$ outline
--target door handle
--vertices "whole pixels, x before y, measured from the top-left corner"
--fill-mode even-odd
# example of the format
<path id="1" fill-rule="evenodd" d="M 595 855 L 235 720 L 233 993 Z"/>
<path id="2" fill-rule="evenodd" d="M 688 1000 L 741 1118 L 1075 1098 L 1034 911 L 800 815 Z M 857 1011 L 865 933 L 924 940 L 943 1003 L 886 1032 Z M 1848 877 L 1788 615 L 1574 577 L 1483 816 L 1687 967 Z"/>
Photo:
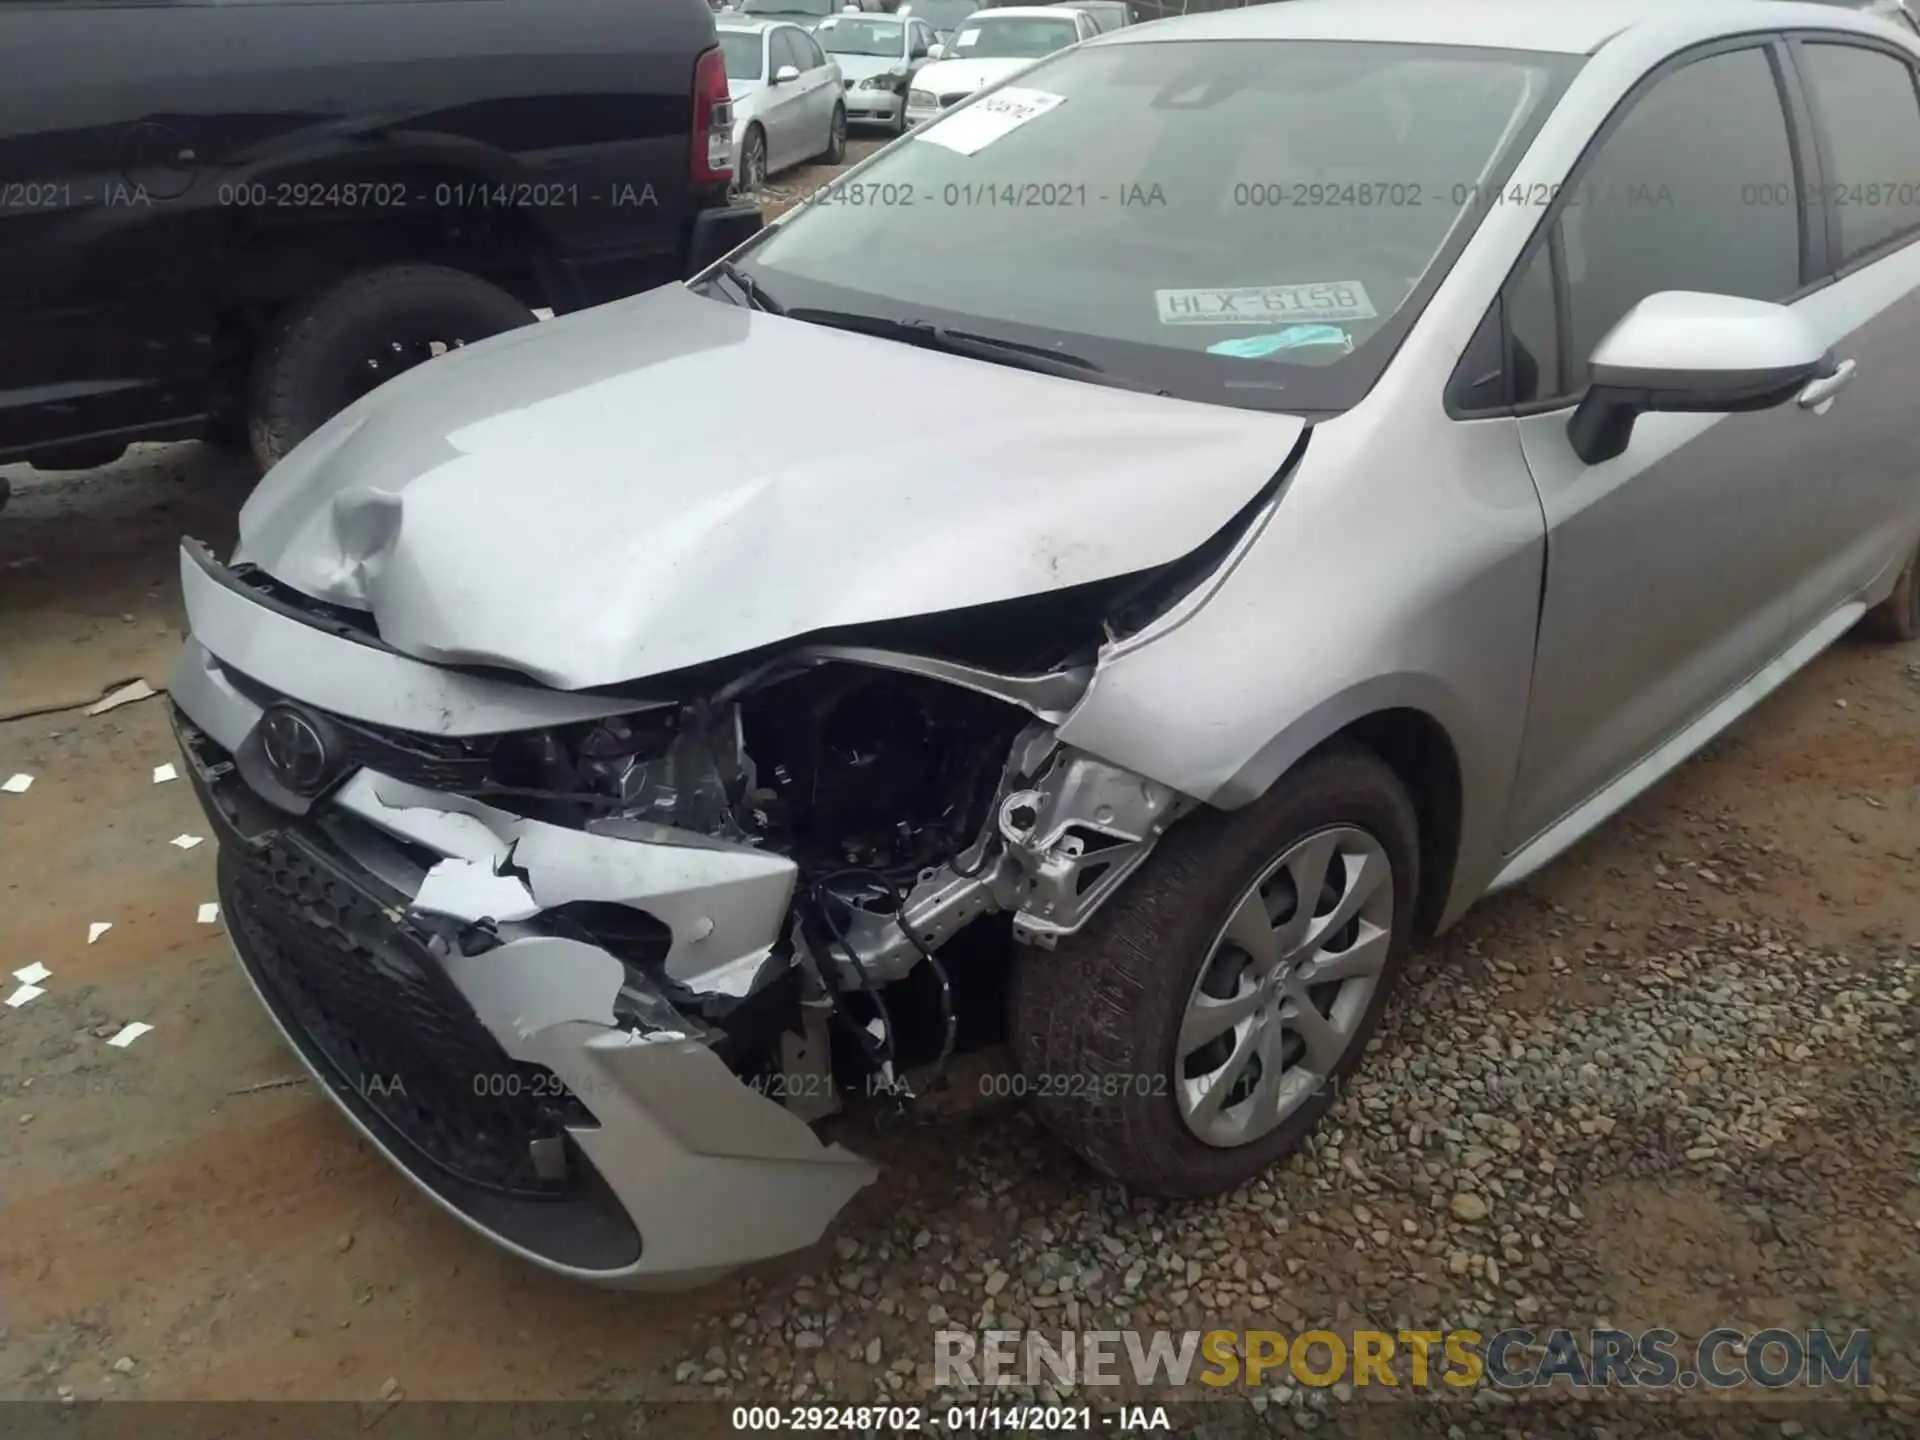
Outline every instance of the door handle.
<path id="1" fill-rule="evenodd" d="M 1810 410 L 1817 414 L 1824 414 L 1834 398 L 1852 379 L 1856 371 L 1856 362 L 1851 358 L 1838 363 L 1830 375 L 1813 380 L 1798 393 L 1795 400 L 1801 408 Z"/>

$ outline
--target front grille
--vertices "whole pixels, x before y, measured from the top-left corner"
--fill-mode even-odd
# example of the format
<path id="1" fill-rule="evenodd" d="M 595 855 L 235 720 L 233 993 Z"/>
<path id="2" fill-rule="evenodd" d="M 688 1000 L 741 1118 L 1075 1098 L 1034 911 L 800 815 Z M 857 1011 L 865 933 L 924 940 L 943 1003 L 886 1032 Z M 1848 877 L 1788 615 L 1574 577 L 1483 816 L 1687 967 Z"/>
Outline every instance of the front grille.
<path id="1" fill-rule="evenodd" d="M 458 794 L 472 794 L 484 788 L 493 775 L 493 751 L 498 737 L 490 736 L 461 739 L 423 735 L 371 725 L 330 714 L 326 716 L 344 741 L 342 774 L 362 766 L 398 781 L 433 790 Z"/>
<path id="2" fill-rule="evenodd" d="M 939 104 L 944 109 L 959 103 L 968 98 L 972 92 L 952 92 L 939 95 Z"/>
<path id="3" fill-rule="evenodd" d="M 564 1141 L 564 1125 L 593 1122 L 548 1069 L 512 1060 L 485 1029 L 412 925 L 394 917 L 352 879 L 353 861 L 281 831 L 256 848 L 223 844 L 220 859 L 221 896 L 245 962 L 282 1014 L 303 1030 L 339 1078 L 433 1164 L 473 1185 L 516 1196 L 563 1198 L 569 1182 L 540 1177 L 528 1148 L 534 1140 Z"/>
<path id="4" fill-rule="evenodd" d="M 493 775 L 494 755 L 502 737 L 495 735 L 456 738 L 410 732 L 351 719 L 301 703 L 303 708 L 324 719 L 339 740 L 341 751 L 336 774 L 345 775 L 364 767 L 392 779 L 423 788 L 455 794 L 473 794 L 483 789 Z M 237 691 L 263 709 L 290 698 L 223 663 L 220 670 Z"/>

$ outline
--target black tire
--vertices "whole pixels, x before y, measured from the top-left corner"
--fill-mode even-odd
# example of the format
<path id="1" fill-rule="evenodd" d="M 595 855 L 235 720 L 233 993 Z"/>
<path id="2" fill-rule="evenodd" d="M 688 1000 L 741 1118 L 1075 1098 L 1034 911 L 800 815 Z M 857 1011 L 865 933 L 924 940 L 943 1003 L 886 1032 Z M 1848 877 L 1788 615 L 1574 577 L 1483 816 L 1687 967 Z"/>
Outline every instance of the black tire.
<path id="1" fill-rule="evenodd" d="M 1419 880 L 1417 819 L 1411 803 L 1391 769 L 1360 747 L 1336 743 L 1306 760 L 1259 801 L 1235 812 L 1202 811 L 1176 824 L 1143 867 L 1079 934 L 1062 941 L 1055 951 L 1028 950 L 1018 960 L 1011 991 L 1010 1042 L 1041 1121 L 1101 1173 L 1143 1194 L 1200 1198 L 1238 1188 L 1299 1145 L 1333 1103 L 1340 1082 L 1361 1059 L 1408 953 Z M 1208 1145 L 1189 1131 L 1170 1088 L 1177 1038 L 1188 1000 L 1213 938 L 1238 897 L 1294 842 L 1335 824 L 1363 829 L 1382 845 L 1393 869 L 1393 915 L 1387 957 L 1374 993 L 1332 1078 L 1267 1135 L 1233 1149 Z M 1091 1081 L 1110 1076 L 1126 1078 L 1117 1095 L 1091 1094 Z"/>
<path id="2" fill-rule="evenodd" d="M 1860 626 L 1862 633 L 1873 639 L 1891 643 L 1910 642 L 1920 637 L 1920 550 L 1916 550 L 1888 598 L 1865 615 Z"/>
<path id="3" fill-rule="evenodd" d="M 507 292 L 466 272 L 429 264 L 403 264 L 355 273 L 292 305 L 281 317 L 257 359 L 251 381 L 247 431 L 260 468 L 267 471 L 304 438 L 376 384 L 407 368 L 437 344 L 455 348 L 536 321 L 532 311 Z M 387 371 L 373 370 L 371 363 L 398 346 Z"/>
<path id="4" fill-rule="evenodd" d="M 844 162 L 847 149 L 847 116 L 844 106 L 837 103 L 830 119 L 828 147 L 819 158 L 826 164 L 838 166 Z"/>

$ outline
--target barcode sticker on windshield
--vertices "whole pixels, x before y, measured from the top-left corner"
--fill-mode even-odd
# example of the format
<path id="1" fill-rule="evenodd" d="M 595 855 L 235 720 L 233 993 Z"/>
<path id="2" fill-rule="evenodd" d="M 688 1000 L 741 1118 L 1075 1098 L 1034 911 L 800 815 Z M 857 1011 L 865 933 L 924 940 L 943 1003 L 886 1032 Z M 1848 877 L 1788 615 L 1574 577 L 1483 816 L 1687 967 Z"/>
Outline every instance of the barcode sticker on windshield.
<path id="1" fill-rule="evenodd" d="M 915 133 L 922 140 L 938 144 L 964 155 L 972 155 L 1017 128 L 1063 104 L 1066 96 L 1010 85 Z"/>
<path id="2" fill-rule="evenodd" d="M 1206 289 L 1157 290 L 1155 294 L 1160 322 L 1164 325 L 1266 325 L 1278 320 L 1349 321 L 1374 319 L 1378 314 L 1360 281 L 1292 285 Z"/>
<path id="3" fill-rule="evenodd" d="M 957 48 L 970 46 L 977 42 L 980 32 L 978 27 L 961 30 L 954 43 Z"/>

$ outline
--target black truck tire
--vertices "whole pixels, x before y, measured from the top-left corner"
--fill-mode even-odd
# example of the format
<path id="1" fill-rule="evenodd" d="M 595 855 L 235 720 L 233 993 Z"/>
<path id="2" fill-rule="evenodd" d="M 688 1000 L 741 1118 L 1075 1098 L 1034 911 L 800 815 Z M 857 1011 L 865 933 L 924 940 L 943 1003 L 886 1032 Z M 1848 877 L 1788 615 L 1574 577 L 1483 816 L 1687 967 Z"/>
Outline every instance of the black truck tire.
<path id="1" fill-rule="evenodd" d="M 445 348 L 454 348 L 537 321 L 532 311 L 507 292 L 469 273 L 431 264 L 401 264 L 354 273 L 287 307 L 257 358 L 251 379 L 248 430 L 253 452 L 262 470 L 269 470 L 298 443 L 364 393 Z"/>

